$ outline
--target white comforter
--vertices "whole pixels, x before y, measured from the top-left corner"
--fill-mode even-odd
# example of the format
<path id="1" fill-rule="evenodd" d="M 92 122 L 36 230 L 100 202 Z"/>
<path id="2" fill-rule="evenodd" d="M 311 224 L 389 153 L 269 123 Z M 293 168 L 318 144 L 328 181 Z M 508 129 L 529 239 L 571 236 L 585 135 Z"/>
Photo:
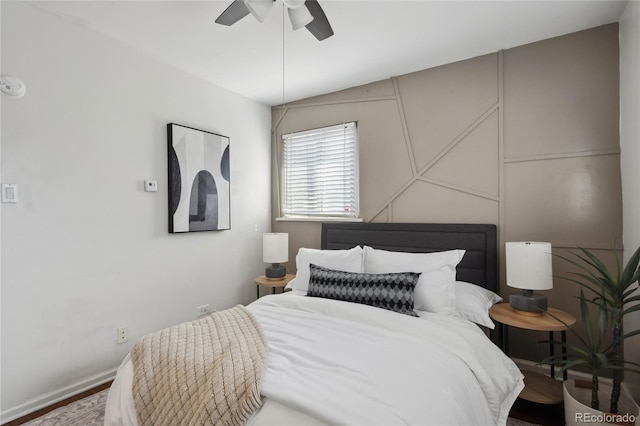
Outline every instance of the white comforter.
<path id="1" fill-rule="evenodd" d="M 426 313 L 417 318 L 363 305 L 310 297 L 270 295 L 263 297 L 248 307 L 262 327 L 269 345 L 269 365 L 262 384 L 262 393 L 266 402 L 249 423 L 255 425 L 317 423 L 356 425 L 505 425 L 511 405 L 523 387 L 522 375 L 514 363 L 495 346 L 476 325 L 458 317 Z M 126 359 L 119 371 L 108 398 L 105 425 L 135 425 L 135 414 L 131 392 L 132 366 Z"/>

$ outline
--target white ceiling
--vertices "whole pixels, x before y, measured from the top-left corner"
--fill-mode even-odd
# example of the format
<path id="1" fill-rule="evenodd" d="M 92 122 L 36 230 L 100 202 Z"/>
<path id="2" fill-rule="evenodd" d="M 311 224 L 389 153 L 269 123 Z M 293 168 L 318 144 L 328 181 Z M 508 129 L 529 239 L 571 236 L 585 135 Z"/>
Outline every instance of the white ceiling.
<path id="1" fill-rule="evenodd" d="M 319 42 L 305 29 L 292 31 L 281 1 L 277 1 L 262 25 L 250 15 L 230 27 L 213 23 L 233 0 L 197 1 L 115 1 L 93 0 L 89 1 L 27 1 L 32 5 L 127 44 L 156 59 L 244 96 L 269 105 L 274 105 L 360 85 L 548 38 L 618 21 L 628 1 L 604 0 L 501 1 L 361 0 L 319 0 L 335 32 L 333 37 Z"/>

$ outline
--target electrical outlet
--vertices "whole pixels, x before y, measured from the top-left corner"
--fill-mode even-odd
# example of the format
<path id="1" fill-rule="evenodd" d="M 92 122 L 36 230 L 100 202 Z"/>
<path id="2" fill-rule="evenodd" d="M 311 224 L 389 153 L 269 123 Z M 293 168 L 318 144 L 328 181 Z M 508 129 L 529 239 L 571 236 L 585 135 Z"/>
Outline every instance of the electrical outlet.
<path id="1" fill-rule="evenodd" d="M 202 316 L 207 315 L 211 312 L 209 304 L 204 304 L 206 305 L 202 305 L 196 308 L 198 316 Z"/>
<path id="2" fill-rule="evenodd" d="M 119 344 L 124 343 L 128 341 L 128 328 L 129 327 L 125 326 L 117 329 L 117 343 Z"/>

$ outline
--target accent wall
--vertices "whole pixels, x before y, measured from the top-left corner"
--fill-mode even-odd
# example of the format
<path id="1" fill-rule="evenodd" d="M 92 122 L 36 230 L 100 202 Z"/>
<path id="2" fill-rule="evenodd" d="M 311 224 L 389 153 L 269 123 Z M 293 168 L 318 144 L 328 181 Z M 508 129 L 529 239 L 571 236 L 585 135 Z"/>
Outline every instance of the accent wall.
<path id="1" fill-rule="evenodd" d="M 591 249 L 615 266 L 615 253 L 622 250 L 622 198 L 620 169 L 618 24 L 611 24 L 377 82 L 272 108 L 273 181 L 272 226 L 275 231 L 291 233 L 288 271 L 295 271 L 295 255 L 299 247 L 319 247 L 320 223 L 279 220 L 277 171 L 281 137 L 285 133 L 351 121 L 357 121 L 360 164 L 360 214 L 365 222 L 491 223 L 499 226 L 500 292 L 506 299 L 512 290 L 504 284 L 504 243 L 508 241 L 551 241 L 555 253 L 563 254 L 579 246 Z M 511 356 L 540 362 L 548 353 L 546 346 L 535 343 L 548 335 L 514 329 L 510 331 Z M 547 292 L 550 306 L 578 315 L 577 286 L 563 279 L 555 279 L 553 290 Z M 562 277 L 569 269 L 564 262 L 554 259 L 554 273 Z"/>

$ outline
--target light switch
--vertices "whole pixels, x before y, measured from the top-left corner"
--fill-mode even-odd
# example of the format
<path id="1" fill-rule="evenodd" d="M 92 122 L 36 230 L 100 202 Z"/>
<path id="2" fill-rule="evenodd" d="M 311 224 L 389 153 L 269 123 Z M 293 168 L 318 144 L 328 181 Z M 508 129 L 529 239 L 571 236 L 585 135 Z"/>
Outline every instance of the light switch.
<path id="1" fill-rule="evenodd" d="M 18 203 L 18 184 L 2 184 L 2 203 Z"/>

